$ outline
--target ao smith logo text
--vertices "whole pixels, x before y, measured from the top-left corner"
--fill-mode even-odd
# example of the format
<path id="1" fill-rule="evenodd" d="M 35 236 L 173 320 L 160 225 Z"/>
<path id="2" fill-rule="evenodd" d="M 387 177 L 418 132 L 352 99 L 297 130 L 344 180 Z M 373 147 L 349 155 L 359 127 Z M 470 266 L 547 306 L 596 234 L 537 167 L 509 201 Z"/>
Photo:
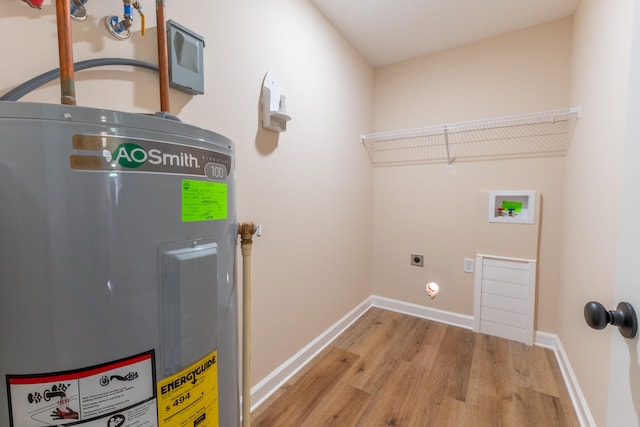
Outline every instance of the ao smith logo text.
<path id="1" fill-rule="evenodd" d="M 157 165 L 186 167 L 200 169 L 200 164 L 197 157 L 192 154 L 183 152 L 176 154 L 164 153 L 158 149 L 153 149 L 147 150 L 136 144 L 128 142 L 119 145 L 113 153 L 106 150 L 102 153 L 108 162 L 114 162 L 126 168 L 137 168 L 146 163 Z"/>
<path id="2" fill-rule="evenodd" d="M 231 169 L 231 156 L 214 150 L 186 145 L 115 136 L 93 135 L 73 135 L 73 153 L 70 157 L 70 165 L 72 169 L 90 171 L 127 172 L 139 172 L 190 175 L 205 177 L 213 181 L 225 181 Z"/>
<path id="3" fill-rule="evenodd" d="M 177 389 L 186 384 L 191 384 L 195 385 L 197 383 L 198 377 L 211 367 L 215 367 L 216 363 L 216 357 L 214 354 L 212 357 L 206 360 L 201 364 L 195 368 L 183 375 L 168 383 L 161 386 L 160 390 L 162 396 Z"/>

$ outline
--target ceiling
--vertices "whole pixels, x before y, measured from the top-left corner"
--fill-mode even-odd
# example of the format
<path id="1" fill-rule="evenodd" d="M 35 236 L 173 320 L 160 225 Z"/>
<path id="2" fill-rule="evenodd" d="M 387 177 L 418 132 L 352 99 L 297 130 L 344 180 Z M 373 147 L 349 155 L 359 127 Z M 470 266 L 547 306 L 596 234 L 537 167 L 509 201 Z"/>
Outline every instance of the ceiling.
<path id="1" fill-rule="evenodd" d="M 310 0 L 322 13 L 375 68 L 437 51 L 454 47 L 572 15 L 576 10 L 579 0 Z"/>

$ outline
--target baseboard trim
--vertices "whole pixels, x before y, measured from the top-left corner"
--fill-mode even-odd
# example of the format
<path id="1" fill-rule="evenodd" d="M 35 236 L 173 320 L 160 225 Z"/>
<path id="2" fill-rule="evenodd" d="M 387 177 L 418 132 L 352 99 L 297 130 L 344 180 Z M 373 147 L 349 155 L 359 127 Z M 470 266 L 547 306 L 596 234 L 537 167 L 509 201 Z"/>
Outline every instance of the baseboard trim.
<path id="1" fill-rule="evenodd" d="M 435 321 L 471 330 L 473 329 L 473 317 L 452 312 L 437 309 L 378 296 L 371 296 L 373 306 L 410 315 Z"/>
<path id="2" fill-rule="evenodd" d="M 534 345 L 551 349 L 555 351 L 559 345 L 559 339 L 557 335 L 551 333 L 536 331 L 534 339 Z"/>
<path id="3" fill-rule="evenodd" d="M 555 355 L 574 408 L 581 427 L 596 427 L 596 424 L 592 416 L 586 401 L 570 363 L 567 355 L 558 336 L 559 335 L 543 332 L 536 332 L 535 341 L 535 345 L 552 349 Z"/>
<path id="4" fill-rule="evenodd" d="M 347 328 L 360 317 L 372 306 L 371 297 L 369 297 L 326 330 L 292 357 L 286 361 L 251 389 L 251 412 L 259 406 L 270 396 L 282 386 L 287 380 L 293 376 L 334 340 L 338 336 Z"/>

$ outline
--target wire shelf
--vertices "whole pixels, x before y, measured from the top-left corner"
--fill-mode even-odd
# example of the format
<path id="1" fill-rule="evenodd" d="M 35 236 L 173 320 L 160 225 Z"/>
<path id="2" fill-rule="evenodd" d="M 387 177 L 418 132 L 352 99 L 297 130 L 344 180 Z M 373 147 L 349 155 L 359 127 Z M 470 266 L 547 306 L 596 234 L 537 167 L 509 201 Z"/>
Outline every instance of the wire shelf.
<path id="1" fill-rule="evenodd" d="M 450 124 L 421 128 L 367 134 L 361 135 L 361 140 L 369 155 L 373 166 L 389 166 L 413 164 L 444 163 L 450 165 L 454 162 L 467 161 L 554 156 L 561 156 L 566 154 L 575 124 L 580 112 L 579 107 L 571 108 Z"/>

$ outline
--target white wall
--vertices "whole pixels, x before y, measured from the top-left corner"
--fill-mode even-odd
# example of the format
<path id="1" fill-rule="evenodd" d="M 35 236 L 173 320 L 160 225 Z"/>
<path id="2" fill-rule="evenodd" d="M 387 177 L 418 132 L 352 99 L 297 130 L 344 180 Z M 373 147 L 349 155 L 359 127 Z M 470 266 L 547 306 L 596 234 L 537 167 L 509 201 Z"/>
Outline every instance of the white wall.
<path id="1" fill-rule="evenodd" d="M 582 115 L 576 126 L 574 138 L 567 157 L 564 200 L 565 208 L 562 233 L 563 245 L 562 255 L 564 262 L 558 304 L 558 331 L 597 426 L 606 426 L 608 375 L 611 334 L 618 332 L 613 328 L 598 332 L 589 328 L 583 319 L 583 306 L 590 300 L 599 301 L 609 308 L 616 307 L 613 300 L 620 197 L 620 185 L 624 140 L 629 72 L 633 1 L 604 2 L 596 0 L 582 0 L 575 16 L 572 72 L 571 81 L 571 102 L 582 106 Z"/>
<path id="2" fill-rule="evenodd" d="M 538 330 L 556 332 L 556 299 L 561 261 L 559 257 L 564 168 L 564 157 L 466 162 L 455 162 L 450 170 L 443 164 L 375 168 L 374 176 L 373 294 L 468 315 L 473 315 L 473 274 L 463 273 L 463 258 L 474 258 L 478 250 L 490 250 L 491 255 L 538 258 L 539 282 L 536 326 Z M 374 130 L 381 131 L 421 127 L 569 107 L 569 84 L 571 57 L 572 17 L 559 20 L 381 68 L 376 71 Z M 497 224 L 500 229 L 532 229 L 533 233 L 522 233 L 535 242 L 513 242 L 518 238 L 486 240 L 488 194 L 489 190 L 537 190 L 542 196 L 541 234 L 538 242 L 536 226 Z M 424 292 L 425 283 L 433 280 L 441 285 L 441 293 L 431 301 Z M 425 268 L 412 267 L 409 262 L 411 252 L 424 253 Z"/>
<path id="3" fill-rule="evenodd" d="M 268 2 L 168 0 L 165 15 L 205 37 L 205 95 L 194 97 L 171 89 L 171 112 L 186 122 L 216 131 L 236 141 L 239 221 L 253 221 L 263 226 L 264 236 L 256 240 L 253 251 L 254 306 L 253 379 L 254 384 L 370 295 L 371 201 L 372 174 L 367 155 L 359 143 L 359 132 L 372 126 L 373 70 L 340 36 L 308 1 L 274 0 Z M 4 62 L 0 76 L 0 94 L 5 92 L 26 79 L 58 66 L 54 9 L 48 2 L 41 11 L 32 10 L 19 0 L 0 0 L 0 21 L 5 35 L 0 42 Z M 76 90 L 78 105 L 136 112 L 153 112 L 159 109 L 157 76 L 149 71 L 123 67 L 77 72 Z M 138 15 L 130 41 L 116 41 L 105 31 L 102 16 L 121 13 L 122 1 L 88 1 L 89 18 L 85 23 L 72 22 L 75 61 L 101 57 L 124 57 L 156 62 L 155 3 L 142 0 L 147 20 L 147 35 L 140 37 Z M 286 133 L 278 135 L 260 128 L 259 107 L 262 79 L 269 68 L 277 73 L 293 119 Z M 56 82 L 27 96 L 24 101 L 59 103 L 59 90 Z"/>

